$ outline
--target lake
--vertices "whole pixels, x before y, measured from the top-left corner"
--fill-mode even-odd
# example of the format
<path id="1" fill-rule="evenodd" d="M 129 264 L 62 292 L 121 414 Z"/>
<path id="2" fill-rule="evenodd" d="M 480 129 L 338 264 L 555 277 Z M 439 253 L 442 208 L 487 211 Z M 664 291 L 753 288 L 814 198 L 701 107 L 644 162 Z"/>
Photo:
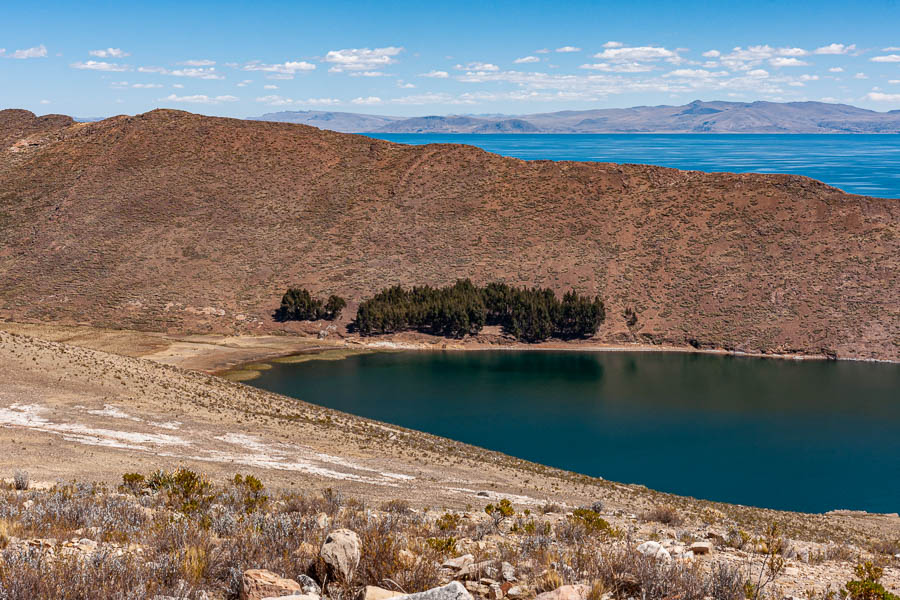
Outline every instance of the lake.
<path id="1" fill-rule="evenodd" d="M 850 193 L 900 199 L 900 135 L 838 134 L 452 134 L 365 134 L 373 137 L 405 144 L 454 143 L 474 145 L 494 153 L 529 160 L 541 159 L 649 164 L 690 170 L 740 172 L 801 174 L 820 180 Z"/>
<path id="2" fill-rule="evenodd" d="M 639 483 L 658 490 L 725 502 L 807 512 L 846 508 L 882 512 L 900 511 L 900 365 L 856 362 L 799 361 L 682 353 L 545 351 L 370 353 L 339 360 L 314 360 L 297 364 L 277 364 L 248 384 L 332 408 L 466 442 L 536 462 L 622 482 Z"/>

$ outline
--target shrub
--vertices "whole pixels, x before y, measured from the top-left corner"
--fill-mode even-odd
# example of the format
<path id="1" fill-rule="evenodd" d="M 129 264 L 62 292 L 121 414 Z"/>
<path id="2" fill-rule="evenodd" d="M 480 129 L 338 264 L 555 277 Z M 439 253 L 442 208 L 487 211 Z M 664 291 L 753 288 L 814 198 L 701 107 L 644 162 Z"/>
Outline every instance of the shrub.
<path id="1" fill-rule="evenodd" d="M 668 525 L 672 525 L 676 526 L 681 524 L 683 520 L 681 516 L 674 507 L 665 505 L 667 506 L 657 506 L 641 514 L 641 518 L 645 521 L 653 521 Z"/>
<path id="2" fill-rule="evenodd" d="M 15 490 L 23 491 L 28 489 L 30 484 L 29 477 L 28 473 L 24 471 L 19 470 L 14 473 L 13 481 Z"/>
<path id="3" fill-rule="evenodd" d="M 507 498 L 502 498 L 497 505 L 489 504 L 485 507 L 485 513 L 489 515 L 493 520 L 495 526 L 499 527 L 499 524 L 505 519 L 514 515 L 515 513 L 514 509 L 511 503 Z"/>
<path id="4" fill-rule="evenodd" d="M 845 591 L 851 600 L 900 600 L 900 597 L 886 590 L 879 582 L 883 574 L 883 569 L 875 565 L 870 561 L 855 566 L 855 572 L 857 579 L 849 582 L 845 585 Z"/>
<path id="5" fill-rule="evenodd" d="M 426 543 L 430 548 L 442 555 L 448 555 L 456 551 L 456 541 L 455 537 L 441 538 L 432 537 L 434 538 L 427 538 Z"/>
<path id="6" fill-rule="evenodd" d="M 118 489 L 124 493 L 130 493 L 134 495 L 138 495 L 141 494 L 147 485 L 146 477 L 139 473 L 125 473 L 122 477 L 123 482 Z"/>
<path id="7" fill-rule="evenodd" d="M 436 525 L 441 531 L 456 530 L 459 526 L 461 520 L 461 516 L 457 514 L 448 512 L 444 514 L 436 520 Z"/>
<path id="8" fill-rule="evenodd" d="M 572 523 L 583 526 L 588 533 L 598 533 L 608 535 L 612 533 L 612 529 L 609 523 L 605 520 L 596 512 L 590 509 L 580 508 L 573 511 L 573 513 L 569 518 Z"/>
<path id="9" fill-rule="evenodd" d="M 268 497 L 264 492 L 265 487 L 259 479 L 252 475 L 241 476 L 240 474 L 236 474 L 233 479 L 232 483 L 238 494 L 244 512 L 250 514 L 264 507 L 268 501 Z"/>

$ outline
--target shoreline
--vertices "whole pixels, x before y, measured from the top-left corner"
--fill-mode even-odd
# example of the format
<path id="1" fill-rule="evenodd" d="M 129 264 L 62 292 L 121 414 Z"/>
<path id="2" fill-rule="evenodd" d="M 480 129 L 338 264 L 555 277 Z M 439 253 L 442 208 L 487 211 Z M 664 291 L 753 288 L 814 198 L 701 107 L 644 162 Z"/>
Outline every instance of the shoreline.
<path id="1" fill-rule="evenodd" d="M 823 354 L 771 353 L 736 351 L 713 348 L 709 349 L 666 345 L 632 344 L 573 343 L 560 341 L 529 344 L 518 342 L 507 344 L 494 344 L 482 342 L 456 342 L 436 337 L 434 342 L 413 340 L 406 340 L 345 338 L 332 347 L 315 350 L 306 350 L 267 358 L 259 358 L 210 373 L 234 381 L 250 381 L 260 376 L 261 372 L 271 367 L 270 363 L 292 362 L 285 359 L 295 356 L 310 356 L 305 360 L 336 360 L 331 356 L 318 357 L 336 349 L 358 350 L 362 352 L 348 352 L 343 358 L 364 352 L 489 352 L 493 351 L 514 352 L 520 351 L 535 352 L 617 352 L 697 354 L 741 358 L 754 358 L 799 361 L 845 361 L 900 365 L 900 360 L 831 357 Z M 237 377 L 228 377 L 232 373 Z"/>

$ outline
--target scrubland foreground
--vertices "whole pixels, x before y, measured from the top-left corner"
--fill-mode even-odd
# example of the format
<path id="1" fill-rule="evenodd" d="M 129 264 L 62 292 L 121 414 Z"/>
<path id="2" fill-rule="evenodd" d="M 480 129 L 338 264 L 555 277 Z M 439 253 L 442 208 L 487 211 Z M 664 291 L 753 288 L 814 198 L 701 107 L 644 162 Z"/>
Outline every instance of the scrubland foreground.
<path id="1" fill-rule="evenodd" d="M 843 511 L 814 515 L 764 510 L 674 496 L 549 468 L 437 437 L 336 412 L 181 368 L 0 331 L 0 441 L 0 470 L 9 478 L 0 494 L 0 598 L 264 598 L 296 592 L 342 600 L 362 595 L 368 600 L 381 600 L 390 591 L 414 593 L 455 581 L 460 584 L 430 595 L 431 600 L 467 597 L 525 599 L 550 592 L 543 600 L 619 598 L 841 598 L 847 582 L 879 579 L 888 590 L 900 587 L 900 517 Z"/>

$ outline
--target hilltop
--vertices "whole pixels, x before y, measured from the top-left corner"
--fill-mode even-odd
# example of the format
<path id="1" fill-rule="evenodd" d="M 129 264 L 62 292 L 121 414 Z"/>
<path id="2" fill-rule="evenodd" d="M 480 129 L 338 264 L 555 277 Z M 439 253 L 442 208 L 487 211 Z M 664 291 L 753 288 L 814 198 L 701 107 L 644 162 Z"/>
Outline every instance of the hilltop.
<path id="1" fill-rule="evenodd" d="M 354 303 L 393 283 L 443 285 L 461 277 L 599 294 L 607 303 L 609 316 L 593 343 L 637 342 L 772 353 L 794 353 L 900 360 L 900 202 L 855 196 L 801 176 L 694 172 L 639 165 L 516 160 L 462 145 L 407 146 L 293 124 L 213 118 L 168 109 L 77 125 L 66 118 L 6 110 L 0 116 L 0 317 L 14 321 L 48 321 L 169 332 L 265 333 L 283 329 L 271 317 L 287 285 L 298 284 L 323 293 L 340 293 Z M 632 324 L 622 315 L 628 307 L 638 316 Z"/>
<path id="2" fill-rule="evenodd" d="M 633 108 L 568 111 L 511 116 L 429 116 L 408 118 L 321 111 L 286 111 L 263 114 L 258 120 L 300 123 L 343 132 L 366 133 L 692 133 L 900 133 L 900 109 L 883 113 L 847 105 L 818 102 L 706 102 L 697 100 L 685 105 L 642 106 Z"/>

